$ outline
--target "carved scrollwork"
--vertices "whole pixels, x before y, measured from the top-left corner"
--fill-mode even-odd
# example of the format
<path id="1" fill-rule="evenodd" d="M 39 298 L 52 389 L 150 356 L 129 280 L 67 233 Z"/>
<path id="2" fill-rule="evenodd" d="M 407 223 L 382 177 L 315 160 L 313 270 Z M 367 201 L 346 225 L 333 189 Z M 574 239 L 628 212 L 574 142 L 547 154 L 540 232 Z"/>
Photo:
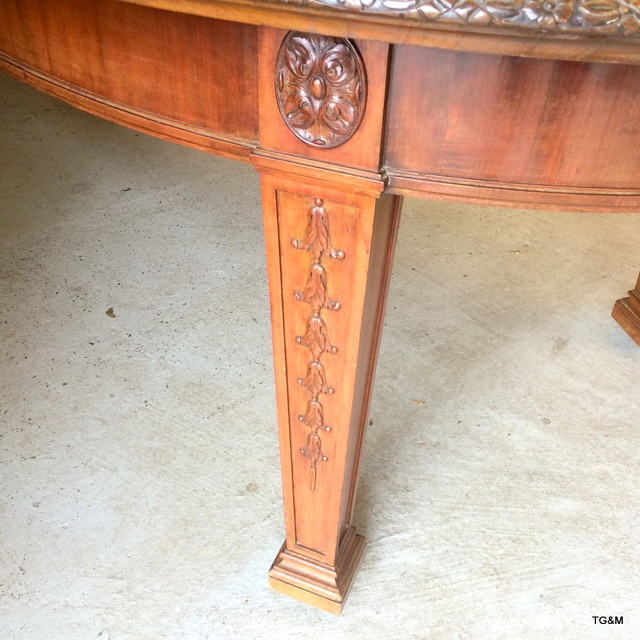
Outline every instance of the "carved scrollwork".
<path id="1" fill-rule="evenodd" d="M 299 138 L 310 145 L 326 148 L 332 148 L 343 144 L 355 133 L 363 117 L 366 100 L 366 78 L 362 59 L 352 44 L 346 39 L 292 32 L 285 37 L 280 49 L 276 65 L 276 99 L 281 114 L 288 128 Z"/>
<path id="2" fill-rule="evenodd" d="M 410 19 L 419 19 L 431 22 L 466 24 L 480 26 L 498 26 L 522 28 L 546 32 L 563 32 L 569 34 L 587 33 L 624 36 L 640 36 L 640 0 L 309 0 L 309 4 L 323 5 L 367 13 L 393 14 Z"/>
<path id="3" fill-rule="evenodd" d="M 308 270 L 308 279 L 304 291 L 294 291 L 296 299 L 309 305 L 312 313 L 307 320 L 305 334 L 296 338 L 297 343 L 309 349 L 311 358 L 304 378 L 298 378 L 298 383 L 306 389 L 308 397 L 305 414 L 299 416 L 300 421 L 308 428 L 306 443 L 301 452 L 310 462 L 310 489 L 315 492 L 317 477 L 317 466 L 328 459 L 322 450 L 322 443 L 319 431 L 330 431 L 330 427 L 324 424 L 324 408 L 319 399 L 321 395 L 329 395 L 335 392 L 328 384 L 325 369 L 321 361 L 322 355 L 326 353 L 336 353 L 338 348 L 330 344 L 327 326 L 321 314 L 323 309 L 338 311 L 340 303 L 328 298 L 328 282 L 327 273 L 322 263 L 324 257 L 343 260 L 345 256 L 343 251 L 334 249 L 330 239 L 328 214 L 321 199 L 316 199 L 309 211 L 309 216 L 304 242 L 293 238 L 292 245 L 297 249 L 308 251 L 311 255 L 312 262 Z"/>

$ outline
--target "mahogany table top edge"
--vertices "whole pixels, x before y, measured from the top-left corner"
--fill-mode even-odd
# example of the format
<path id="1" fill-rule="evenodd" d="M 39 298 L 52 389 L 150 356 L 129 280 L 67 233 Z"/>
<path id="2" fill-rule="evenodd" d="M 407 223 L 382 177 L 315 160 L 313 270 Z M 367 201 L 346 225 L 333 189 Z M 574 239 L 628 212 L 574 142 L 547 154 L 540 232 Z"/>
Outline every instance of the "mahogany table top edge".
<path id="1" fill-rule="evenodd" d="M 201 16 L 257 25 L 321 33 L 332 36 L 384 41 L 390 44 L 410 44 L 450 50 L 548 59 L 635 64 L 640 64 L 640 0 L 605 0 L 601 2 L 553 0 L 544 3 L 540 0 L 503 1 L 498 0 L 367 0 L 119 0 L 127 3 Z"/>

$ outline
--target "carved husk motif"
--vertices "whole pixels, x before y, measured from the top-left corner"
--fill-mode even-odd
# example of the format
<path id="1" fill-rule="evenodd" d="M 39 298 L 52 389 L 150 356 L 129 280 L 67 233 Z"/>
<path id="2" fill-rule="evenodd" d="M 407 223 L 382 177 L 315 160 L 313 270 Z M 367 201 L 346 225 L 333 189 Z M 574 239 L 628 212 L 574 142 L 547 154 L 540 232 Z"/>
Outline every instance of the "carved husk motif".
<path id="1" fill-rule="evenodd" d="M 363 62 L 353 45 L 347 39 L 292 32 L 284 38 L 276 63 L 276 98 L 279 110 L 288 128 L 302 141 L 315 147 L 332 148 L 344 143 L 356 132 L 364 114 L 366 99 L 366 79 Z"/>
<path id="2" fill-rule="evenodd" d="M 334 389 L 328 385 L 325 369 L 321 361 L 322 355 L 326 353 L 337 353 L 337 347 L 331 345 L 326 324 L 321 314 L 323 309 L 338 311 L 340 303 L 328 298 L 328 283 L 327 274 L 322 263 L 324 257 L 342 260 L 345 255 L 343 251 L 334 249 L 331 244 L 328 215 L 322 199 L 315 199 L 313 205 L 309 210 L 309 218 L 304 241 L 293 239 L 291 244 L 297 249 L 308 251 L 311 255 L 312 262 L 308 270 L 308 279 L 304 291 L 294 291 L 296 299 L 309 305 L 312 313 L 307 320 L 305 334 L 296 338 L 297 343 L 309 350 L 311 358 L 308 364 L 305 378 L 298 378 L 298 383 L 307 390 L 307 402 L 305 414 L 298 417 L 308 430 L 305 446 L 301 450 L 302 455 L 309 459 L 310 467 L 310 490 L 315 491 L 317 480 L 317 465 L 327 459 L 322 450 L 322 443 L 319 432 L 330 431 L 330 427 L 324 424 L 324 408 L 320 400 L 320 395 L 334 394 Z"/>

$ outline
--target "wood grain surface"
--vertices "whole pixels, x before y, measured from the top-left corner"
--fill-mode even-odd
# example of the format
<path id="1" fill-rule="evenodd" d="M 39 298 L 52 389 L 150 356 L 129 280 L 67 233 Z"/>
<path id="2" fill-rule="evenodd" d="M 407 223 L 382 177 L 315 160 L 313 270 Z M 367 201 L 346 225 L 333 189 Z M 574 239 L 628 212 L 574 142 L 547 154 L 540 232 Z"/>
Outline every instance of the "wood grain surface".
<path id="1" fill-rule="evenodd" d="M 640 66 L 603 64 L 592 60 L 639 61 L 624 42 L 563 37 L 542 33 L 515 36 L 511 31 L 445 29 L 433 25 L 411 26 L 398 18 L 292 6 L 254 2 L 175 1 L 125 2 L 89 0 L 0 0 L 0 66 L 14 75 L 95 114 L 168 139 L 252 162 L 261 174 L 272 321 L 278 419 L 287 538 L 269 573 L 273 587 L 336 613 L 342 609 L 366 544 L 350 523 L 403 194 L 470 201 L 599 211 L 629 210 L 640 207 Z M 308 66 L 304 51 L 278 55 L 289 28 L 329 34 L 362 36 L 339 50 L 357 56 L 361 81 L 339 82 L 351 60 L 319 53 Z M 354 129 L 321 148 L 308 133 L 310 112 L 324 114 L 323 126 Z M 617 305 L 618 319 L 633 337 L 637 324 L 626 311 L 638 312 L 634 293 L 631 302 Z M 284 64 L 302 83 L 277 94 L 276 87 Z M 418 42 L 454 50 L 410 46 L 397 43 Z M 320 48 L 337 44 L 330 38 L 315 38 Z M 545 60 L 572 56 L 582 61 Z M 465 48 L 493 54 L 456 52 Z"/>
<path id="2" fill-rule="evenodd" d="M 331 6 L 322 6 L 324 2 L 257 0 L 123 0 L 136 4 L 221 19 L 364 40 L 373 39 L 395 44 L 411 44 L 442 49 L 538 58 L 586 61 L 640 63 L 640 52 L 635 35 L 638 12 L 637 7 L 619 5 L 615 0 L 581 5 L 584 13 L 591 11 L 595 16 L 583 16 L 584 28 L 573 34 L 562 28 L 551 28 L 545 17 L 556 16 L 567 21 L 566 7 L 575 3 L 560 2 L 544 7 L 541 2 L 531 2 L 530 12 L 544 18 L 526 26 L 510 23 L 506 16 L 520 13 L 513 3 L 493 2 L 497 9 L 497 20 L 485 20 L 484 24 L 464 19 L 474 13 L 471 0 L 458 1 L 453 11 L 445 11 L 446 3 L 441 4 L 443 16 L 438 19 L 423 19 L 429 14 L 429 7 L 416 7 L 416 12 L 406 11 L 413 6 L 427 2 L 396 2 L 394 10 L 376 11 L 381 2 L 350 2 L 346 11 L 339 0 Z M 615 24 L 631 18 L 625 28 L 618 31 Z M 592 29 L 598 23 L 604 24 L 604 29 Z"/>
<path id="3" fill-rule="evenodd" d="M 368 86 L 367 108 L 360 127 L 350 139 L 328 150 L 303 141 L 286 124 L 276 102 L 277 53 L 287 32 L 264 28 L 260 34 L 260 147 L 251 157 L 261 174 L 269 280 L 286 531 L 286 540 L 272 567 L 269 580 L 273 588 L 338 614 L 342 609 L 364 550 L 364 537 L 356 535 L 351 522 L 359 468 L 402 198 L 383 193 L 385 182 L 379 170 L 382 145 L 382 127 L 388 63 L 388 46 L 381 43 L 354 42 L 366 65 Z M 350 62 L 341 58 L 336 72 L 331 66 L 310 64 L 302 49 L 300 62 L 292 55 L 289 64 L 304 77 L 311 72 L 317 85 L 332 81 Z M 352 92 L 350 83 L 333 85 L 338 96 L 321 94 L 314 98 L 320 110 L 326 100 L 339 102 L 339 91 Z"/>
<path id="4" fill-rule="evenodd" d="M 440 51 L 416 47 L 397 47 L 394 51 L 387 122 L 385 162 L 392 188 L 400 193 L 417 194 L 422 190 L 428 196 L 476 201 L 598 210 L 638 210 L 640 199 L 640 67 L 539 60 Z"/>
<path id="5" fill-rule="evenodd" d="M 53 3 L 42 0 L 1 0 L 0 5 L 0 50 L 5 70 L 80 107 L 129 126 L 226 155 L 245 157 L 258 136 L 257 107 L 257 53 L 256 30 L 253 26 L 155 10 L 111 1 L 85 0 L 63 0 Z M 228 145 L 215 145 L 215 138 Z"/>

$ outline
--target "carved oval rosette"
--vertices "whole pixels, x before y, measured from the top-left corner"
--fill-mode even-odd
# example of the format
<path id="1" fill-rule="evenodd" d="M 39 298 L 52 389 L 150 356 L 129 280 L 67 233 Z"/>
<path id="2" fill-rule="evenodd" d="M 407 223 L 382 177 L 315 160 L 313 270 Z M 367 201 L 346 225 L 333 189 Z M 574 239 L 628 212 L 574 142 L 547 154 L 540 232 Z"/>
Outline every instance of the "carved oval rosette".
<path id="1" fill-rule="evenodd" d="M 299 139 L 312 146 L 329 149 L 339 146 L 351 138 L 361 123 L 366 106 L 367 86 L 364 64 L 360 55 L 351 42 L 347 39 L 295 32 L 290 32 L 283 40 L 276 62 L 276 98 L 279 110 L 286 125 Z"/>
<path id="2" fill-rule="evenodd" d="M 329 299 L 327 274 L 322 262 L 324 257 L 342 260 L 345 256 L 344 251 L 334 249 L 331 244 L 328 214 L 321 199 L 316 199 L 309 211 L 309 217 L 304 240 L 292 239 L 293 248 L 307 251 L 311 254 L 312 262 L 308 269 L 307 282 L 303 291 L 294 291 L 296 299 L 309 305 L 311 313 L 307 320 L 304 335 L 296 338 L 297 343 L 307 348 L 311 358 L 307 366 L 305 377 L 298 379 L 298 383 L 307 390 L 307 401 L 305 414 L 298 417 L 308 430 L 305 446 L 301 450 L 302 455 L 309 459 L 310 467 L 310 489 L 315 492 L 317 476 L 317 464 L 328 460 L 322 450 L 321 431 L 330 431 L 330 427 L 324 423 L 324 408 L 320 400 L 321 395 L 329 395 L 334 393 L 334 389 L 328 385 L 324 364 L 320 361 L 324 353 L 337 353 L 337 348 L 330 343 L 328 330 L 322 315 L 324 309 L 338 311 L 341 303 Z"/>

